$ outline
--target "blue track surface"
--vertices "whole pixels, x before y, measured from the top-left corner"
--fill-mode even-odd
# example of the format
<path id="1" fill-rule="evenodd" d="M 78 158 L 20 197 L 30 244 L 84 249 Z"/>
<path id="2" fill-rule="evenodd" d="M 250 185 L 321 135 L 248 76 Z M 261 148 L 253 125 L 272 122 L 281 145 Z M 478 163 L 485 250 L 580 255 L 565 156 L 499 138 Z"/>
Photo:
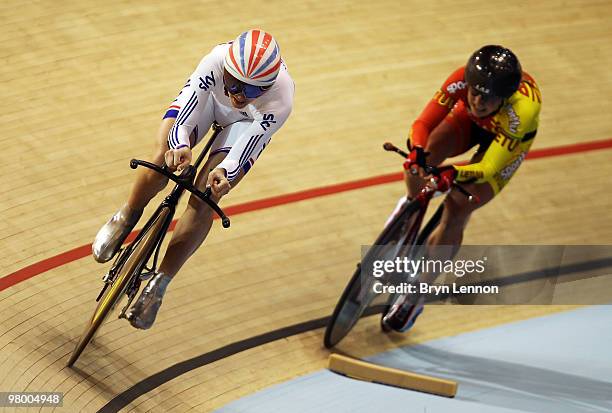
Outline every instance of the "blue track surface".
<path id="1" fill-rule="evenodd" d="M 370 361 L 380 364 L 452 379 L 460 382 L 456 398 L 451 399 L 350 379 L 324 370 L 274 386 L 234 402 L 218 410 L 219 413 L 264 413 L 341 412 L 370 413 L 387 411 L 392 412 L 458 413 L 489 412 L 495 413 L 512 412 L 564 413 L 569 412 L 612 412 L 612 306 L 596 306 L 517 322 L 429 342 L 422 345 L 401 348 L 371 357 Z"/>

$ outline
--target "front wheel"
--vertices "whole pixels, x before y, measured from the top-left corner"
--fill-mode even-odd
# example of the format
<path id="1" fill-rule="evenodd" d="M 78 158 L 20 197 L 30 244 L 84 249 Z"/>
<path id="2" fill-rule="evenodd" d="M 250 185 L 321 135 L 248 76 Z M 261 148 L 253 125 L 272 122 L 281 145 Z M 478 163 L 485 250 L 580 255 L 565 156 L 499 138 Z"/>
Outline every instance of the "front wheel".
<path id="1" fill-rule="evenodd" d="M 419 234 L 415 244 L 417 247 L 412 252 L 414 256 L 421 256 L 425 255 L 426 242 L 431 234 L 438 225 L 441 219 L 444 209 L 444 205 L 442 202 Z M 403 302 L 402 294 L 391 294 L 382 312 L 380 323 L 381 329 L 385 334 L 393 330 L 397 330 L 392 324 L 385 320 L 385 318 L 393 306 Z M 416 282 L 417 278 L 412 282 Z"/>
<path id="2" fill-rule="evenodd" d="M 77 343 L 73 352 L 67 364 L 68 368 L 74 364 L 97 331 L 119 300 L 122 294 L 126 289 L 134 275 L 138 275 L 149 259 L 167 226 L 166 221 L 170 213 L 170 208 L 163 208 L 157 216 L 152 224 L 142 231 L 146 231 L 138 236 L 134 243 L 127 247 L 122 253 L 127 256 L 118 258 L 117 263 L 123 263 L 111 285 L 105 289 L 104 293 L 100 299 L 91 319 L 87 324 L 84 332 Z"/>
<path id="3" fill-rule="evenodd" d="M 361 271 L 360 263 L 340 298 L 336 306 L 325 331 L 324 340 L 325 347 L 330 348 L 339 343 L 351 330 L 367 309 L 378 295 L 374 290 L 373 286 L 378 280 L 371 276 L 362 276 Z M 395 219 L 384 229 L 375 242 L 374 246 L 368 250 L 362 261 L 366 266 L 377 260 L 391 260 L 398 256 L 411 247 L 416 240 L 424 212 L 417 200 L 406 204 Z"/>

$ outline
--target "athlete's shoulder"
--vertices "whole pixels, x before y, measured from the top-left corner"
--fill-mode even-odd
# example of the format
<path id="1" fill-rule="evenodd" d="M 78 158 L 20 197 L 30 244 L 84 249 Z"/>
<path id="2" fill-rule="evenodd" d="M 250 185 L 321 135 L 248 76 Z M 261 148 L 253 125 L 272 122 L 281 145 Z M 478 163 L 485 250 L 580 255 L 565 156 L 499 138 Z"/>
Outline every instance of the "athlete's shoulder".
<path id="1" fill-rule="evenodd" d="M 227 43 L 222 43 L 214 46 L 211 51 L 210 54 L 222 58 L 220 59 L 224 59 L 227 52 L 230 47 L 232 42 L 225 42 Z"/>
<path id="2" fill-rule="evenodd" d="M 516 100 L 517 102 L 519 101 L 532 102 L 531 106 L 535 106 L 540 107 L 542 103 L 542 96 L 539 88 L 534 78 L 526 72 L 524 72 L 518 89 L 511 98 Z"/>
<path id="3" fill-rule="evenodd" d="M 452 97 L 457 97 L 462 94 L 465 94 L 467 89 L 467 84 L 465 81 L 464 72 L 465 74 L 465 66 L 461 66 L 450 74 L 450 75 L 445 81 L 442 87 L 442 91 Z"/>
<path id="4" fill-rule="evenodd" d="M 284 97 L 289 100 L 292 105 L 295 92 L 295 83 L 288 70 L 284 62 L 281 62 L 281 66 L 277 80 L 275 83 L 275 87 L 277 85 Z"/>
<path id="5" fill-rule="evenodd" d="M 223 62 L 229 46 L 228 44 L 222 44 L 214 47 L 201 59 L 194 72 L 191 79 L 193 86 L 197 85 L 201 89 L 205 91 L 209 91 L 211 86 L 214 88 L 222 84 L 223 68 Z"/>
<path id="6" fill-rule="evenodd" d="M 537 130 L 542 101 L 541 93 L 534 79 L 528 73 L 524 72 L 519 88 L 507 101 L 498 118 L 506 132 L 512 136 L 521 138 L 528 134 Z"/>
<path id="7" fill-rule="evenodd" d="M 467 85 L 464 79 L 464 67 L 461 67 L 453 72 L 451 74 L 433 96 L 432 100 L 441 106 L 446 107 L 449 111 L 459 99 L 465 99 L 467 87 Z"/>
<path id="8" fill-rule="evenodd" d="M 202 58 L 198 66 L 207 65 L 205 64 L 212 65 L 216 65 L 223 64 L 224 59 L 226 54 L 229 47 L 229 43 L 224 43 L 215 46 L 205 55 Z"/>
<path id="9" fill-rule="evenodd" d="M 258 109 L 262 111 L 275 113 L 282 117 L 288 117 L 293 107 L 295 90 L 295 84 L 284 64 L 282 64 L 279 74 L 273 86 L 262 96 L 255 101 Z"/>

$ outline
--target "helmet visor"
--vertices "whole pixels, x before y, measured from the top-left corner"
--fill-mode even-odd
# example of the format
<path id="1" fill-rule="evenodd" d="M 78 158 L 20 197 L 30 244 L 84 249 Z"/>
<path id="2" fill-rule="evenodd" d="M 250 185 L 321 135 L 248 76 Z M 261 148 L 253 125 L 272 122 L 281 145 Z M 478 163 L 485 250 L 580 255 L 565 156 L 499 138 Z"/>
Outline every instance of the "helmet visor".
<path id="1" fill-rule="evenodd" d="M 228 71 L 224 69 L 223 81 L 225 88 L 229 93 L 233 95 L 237 95 L 242 94 L 248 99 L 254 99 L 261 96 L 264 93 L 270 88 L 269 86 L 265 87 L 252 85 L 245 83 L 237 79 L 231 75 Z"/>

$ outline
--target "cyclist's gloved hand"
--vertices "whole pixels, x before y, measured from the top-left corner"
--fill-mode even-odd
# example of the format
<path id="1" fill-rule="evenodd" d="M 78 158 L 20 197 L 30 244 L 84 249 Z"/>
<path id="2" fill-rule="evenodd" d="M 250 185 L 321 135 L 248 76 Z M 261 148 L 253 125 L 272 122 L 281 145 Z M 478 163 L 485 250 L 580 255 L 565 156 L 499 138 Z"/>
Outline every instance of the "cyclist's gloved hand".
<path id="1" fill-rule="evenodd" d="M 426 158 L 429 153 L 426 153 L 423 148 L 419 146 L 414 146 L 411 150 L 408 157 L 403 165 L 404 169 L 408 171 L 414 175 L 422 175 L 422 170 L 426 165 Z"/>
<path id="2" fill-rule="evenodd" d="M 176 149 L 169 149 L 165 154 L 165 162 L 168 167 L 172 172 L 177 170 L 180 172 L 187 167 L 191 163 L 192 159 L 192 151 L 187 145 L 177 147 Z"/>
<path id="3" fill-rule="evenodd" d="M 445 192 L 449 190 L 453 183 L 457 175 L 457 170 L 452 166 L 444 167 L 439 169 L 439 174 L 433 178 L 436 182 L 436 189 L 441 192 Z"/>
<path id="4" fill-rule="evenodd" d="M 209 173 L 207 181 L 207 188 L 210 187 L 213 195 L 218 198 L 228 193 L 231 188 L 229 181 L 226 175 L 226 170 L 222 168 L 216 168 Z"/>

